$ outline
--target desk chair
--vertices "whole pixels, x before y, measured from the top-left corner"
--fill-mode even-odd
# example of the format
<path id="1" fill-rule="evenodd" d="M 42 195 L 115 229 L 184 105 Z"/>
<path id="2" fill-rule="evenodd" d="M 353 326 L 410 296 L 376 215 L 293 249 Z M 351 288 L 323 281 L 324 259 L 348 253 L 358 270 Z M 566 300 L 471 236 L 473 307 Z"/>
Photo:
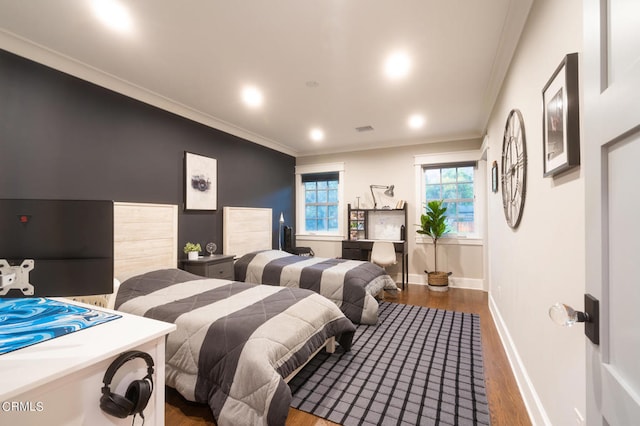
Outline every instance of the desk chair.
<path id="1" fill-rule="evenodd" d="M 371 262 L 378 265 L 386 270 L 386 267 L 397 263 L 395 250 L 393 242 L 377 240 L 373 243 L 371 255 Z M 397 292 L 393 291 L 388 294 L 393 298 L 397 298 Z M 383 300 L 382 295 L 384 292 L 382 291 L 375 297 L 380 300 Z"/>
<path id="2" fill-rule="evenodd" d="M 309 247 L 296 247 L 294 240 L 293 232 L 291 227 L 285 226 L 284 229 L 284 251 L 293 254 L 300 256 L 304 256 L 313 257 L 315 252 Z"/>
<path id="3" fill-rule="evenodd" d="M 373 244 L 371 255 L 371 262 L 376 264 L 386 269 L 387 266 L 393 265 L 397 263 L 395 250 L 393 242 L 389 241 L 376 240 Z"/>

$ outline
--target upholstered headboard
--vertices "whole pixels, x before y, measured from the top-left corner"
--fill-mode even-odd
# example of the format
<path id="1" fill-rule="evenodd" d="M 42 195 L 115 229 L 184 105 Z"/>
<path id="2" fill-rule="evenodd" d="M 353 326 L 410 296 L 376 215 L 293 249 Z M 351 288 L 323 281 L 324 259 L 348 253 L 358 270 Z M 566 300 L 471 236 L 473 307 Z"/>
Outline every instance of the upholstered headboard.
<path id="1" fill-rule="evenodd" d="M 132 276 L 156 269 L 177 268 L 178 248 L 177 205 L 115 202 L 114 207 L 114 277 L 121 282 Z"/>
<path id="2" fill-rule="evenodd" d="M 223 207 L 223 253 L 229 255 L 234 255 L 238 257 L 253 251 L 268 249 L 272 249 L 272 208 Z"/>

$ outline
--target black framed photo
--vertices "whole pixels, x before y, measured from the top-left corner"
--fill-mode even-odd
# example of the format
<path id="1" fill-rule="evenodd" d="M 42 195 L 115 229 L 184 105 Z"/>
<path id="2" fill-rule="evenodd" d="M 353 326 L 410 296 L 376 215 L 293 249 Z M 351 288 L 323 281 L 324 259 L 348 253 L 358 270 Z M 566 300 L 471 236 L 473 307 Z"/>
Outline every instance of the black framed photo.
<path id="1" fill-rule="evenodd" d="M 551 177 L 563 172 L 580 164 L 579 102 L 578 95 L 578 53 L 570 53 L 564 58 L 542 90 L 543 104 L 543 177 Z"/>
<path id="2" fill-rule="evenodd" d="M 498 166 L 497 161 L 493 161 L 492 168 L 491 176 L 492 178 L 492 191 L 493 193 L 497 193 L 498 189 Z"/>
<path id="3" fill-rule="evenodd" d="M 188 152 L 185 152 L 185 210 L 217 210 L 217 161 L 216 159 L 203 156 Z"/>

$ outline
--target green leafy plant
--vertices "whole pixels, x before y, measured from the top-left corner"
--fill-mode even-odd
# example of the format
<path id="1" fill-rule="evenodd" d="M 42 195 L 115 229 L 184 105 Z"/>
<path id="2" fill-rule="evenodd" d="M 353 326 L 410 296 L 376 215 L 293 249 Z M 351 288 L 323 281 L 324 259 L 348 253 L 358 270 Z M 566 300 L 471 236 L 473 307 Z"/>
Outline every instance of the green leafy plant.
<path id="1" fill-rule="evenodd" d="M 195 243 L 187 242 L 185 245 L 183 250 L 185 254 L 189 253 L 190 252 L 199 252 L 201 251 L 201 247 L 199 243 Z"/>
<path id="2" fill-rule="evenodd" d="M 447 218 L 446 213 L 447 208 L 443 206 L 443 200 L 435 200 L 429 202 L 426 207 L 426 213 L 421 215 L 421 221 L 420 228 L 416 231 L 421 234 L 430 236 L 432 238 L 434 245 L 434 270 L 438 272 L 437 263 L 437 241 L 445 234 L 449 231 L 446 221 Z"/>

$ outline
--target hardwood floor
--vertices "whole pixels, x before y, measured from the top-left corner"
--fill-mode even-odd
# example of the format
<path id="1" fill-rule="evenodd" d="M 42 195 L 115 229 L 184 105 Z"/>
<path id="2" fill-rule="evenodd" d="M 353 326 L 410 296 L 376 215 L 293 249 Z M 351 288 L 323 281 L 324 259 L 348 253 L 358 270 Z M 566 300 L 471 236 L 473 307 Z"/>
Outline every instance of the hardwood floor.
<path id="1" fill-rule="evenodd" d="M 487 293 L 473 290 L 451 289 L 446 293 L 429 292 L 426 286 L 410 285 L 396 298 L 386 298 L 387 301 L 435 308 L 453 310 L 480 314 L 481 330 L 486 383 L 492 426 L 524 426 L 531 425 L 528 415 L 489 310 Z M 169 426 L 215 425 L 208 406 L 186 402 L 175 390 L 168 388 L 165 407 L 165 423 Z M 290 409 L 286 426 L 320 426 L 335 425 L 333 423 L 295 409 Z"/>

